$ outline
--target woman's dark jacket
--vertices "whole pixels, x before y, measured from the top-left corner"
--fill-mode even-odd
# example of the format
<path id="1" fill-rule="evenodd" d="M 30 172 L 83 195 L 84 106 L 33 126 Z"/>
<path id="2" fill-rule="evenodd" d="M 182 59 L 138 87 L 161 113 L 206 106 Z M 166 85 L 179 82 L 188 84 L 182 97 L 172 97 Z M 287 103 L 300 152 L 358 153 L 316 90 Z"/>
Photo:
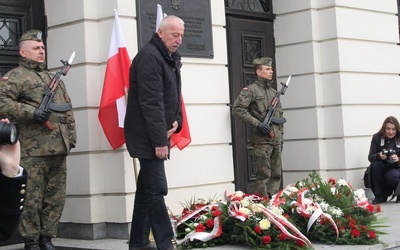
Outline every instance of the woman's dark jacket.
<path id="1" fill-rule="evenodd" d="M 130 86 L 124 128 L 126 145 L 131 157 L 142 159 L 158 159 L 155 154 L 155 147 L 169 146 L 169 138 L 167 138 L 167 131 L 171 128 L 174 121 L 178 121 L 178 133 L 181 127 L 181 101 L 180 97 L 181 85 L 180 67 L 181 69 L 180 55 L 176 52 L 169 56 L 168 51 L 164 44 L 157 34 L 154 34 L 151 39 L 138 53 L 133 60 L 130 70 Z"/>
<path id="2" fill-rule="evenodd" d="M 27 179 L 27 171 L 23 170 L 23 175 L 19 177 L 11 178 L 7 177 L 0 173 L 0 241 L 8 240 L 13 237 L 17 230 L 19 223 L 21 214 L 23 210 L 25 195 Z"/>
<path id="3" fill-rule="evenodd" d="M 383 151 L 383 149 L 390 150 L 390 149 L 394 151 L 399 157 L 400 155 L 400 150 L 399 152 L 400 147 L 400 143 L 399 139 L 394 138 L 392 139 L 388 139 L 384 137 L 379 133 L 375 133 L 372 138 L 369 152 L 368 156 L 368 160 L 371 162 L 376 161 L 382 161 L 379 155 L 379 153 Z M 390 166 L 396 167 L 400 163 L 388 163 L 389 157 L 385 160 L 383 160 L 384 164 Z"/>

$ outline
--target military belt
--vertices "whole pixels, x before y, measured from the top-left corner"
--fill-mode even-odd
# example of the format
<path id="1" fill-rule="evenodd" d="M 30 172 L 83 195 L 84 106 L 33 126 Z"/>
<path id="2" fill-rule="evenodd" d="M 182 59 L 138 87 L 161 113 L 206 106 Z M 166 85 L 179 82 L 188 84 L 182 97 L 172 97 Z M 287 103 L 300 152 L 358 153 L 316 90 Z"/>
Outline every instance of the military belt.
<path id="1" fill-rule="evenodd" d="M 63 124 L 67 123 L 67 116 L 65 115 L 52 115 L 49 117 L 49 121 L 52 123 L 61 123 Z"/>

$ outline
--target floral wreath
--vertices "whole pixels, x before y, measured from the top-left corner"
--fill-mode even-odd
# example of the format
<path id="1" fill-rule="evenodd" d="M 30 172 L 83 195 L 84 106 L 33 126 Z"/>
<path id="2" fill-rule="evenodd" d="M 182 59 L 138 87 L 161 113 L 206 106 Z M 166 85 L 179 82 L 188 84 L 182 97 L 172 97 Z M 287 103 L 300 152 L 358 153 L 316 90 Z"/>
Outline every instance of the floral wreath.
<path id="1" fill-rule="evenodd" d="M 381 207 L 370 204 L 363 189 L 354 190 L 350 184 L 342 179 L 337 181 L 332 178 L 325 182 L 314 170 L 307 178 L 293 185 L 289 185 L 280 191 L 270 199 L 256 194 L 248 194 L 238 191 L 229 195 L 225 193 L 221 199 L 193 199 L 183 205 L 184 209 L 180 215 L 176 217 L 176 240 L 178 245 L 185 249 L 200 247 L 210 247 L 218 245 L 247 245 L 253 248 L 264 248 L 268 249 L 283 248 L 294 249 L 307 248 L 312 249 L 312 241 L 331 245 L 336 244 L 375 244 L 379 242 L 378 235 L 383 233 L 377 230 L 383 223 L 377 220 L 376 213 L 381 211 Z"/>

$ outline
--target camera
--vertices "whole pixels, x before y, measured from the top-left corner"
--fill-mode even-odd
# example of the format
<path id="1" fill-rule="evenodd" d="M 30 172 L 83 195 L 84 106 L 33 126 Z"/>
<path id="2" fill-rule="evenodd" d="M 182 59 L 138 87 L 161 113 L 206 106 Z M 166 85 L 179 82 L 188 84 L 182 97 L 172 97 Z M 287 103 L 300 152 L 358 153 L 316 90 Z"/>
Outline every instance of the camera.
<path id="1" fill-rule="evenodd" d="M 9 144 L 13 145 L 16 144 L 19 138 L 19 127 L 17 123 L 15 122 L 5 123 L 7 122 L 0 122 L 0 145 Z"/>
<path id="2" fill-rule="evenodd" d="M 387 162 L 390 163 L 394 163 L 394 161 L 389 157 L 392 155 L 397 153 L 397 150 L 393 149 L 383 149 L 382 152 L 382 154 L 386 155 L 388 158 Z"/>

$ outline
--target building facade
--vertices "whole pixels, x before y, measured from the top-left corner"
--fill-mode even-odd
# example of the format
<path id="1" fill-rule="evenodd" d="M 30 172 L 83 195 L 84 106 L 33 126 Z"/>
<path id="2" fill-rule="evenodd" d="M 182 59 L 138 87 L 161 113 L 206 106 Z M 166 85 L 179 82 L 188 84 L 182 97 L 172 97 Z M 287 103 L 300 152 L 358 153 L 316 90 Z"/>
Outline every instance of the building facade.
<path id="1" fill-rule="evenodd" d="M 234 49 L 235 37 L 231 35 L 241 29 L 231 29 L 240 20 L 266 30 L 259 38 L 267 43 L 262 56 L 273 56 L 277 83 L 292 75 L 291 83 L 285 95 L 281 97 L 286 117 L 283 157 L 283 185 L 287 185 L 305 177 L 313 170 L 318 170 L 323 178 L 335 177 L 347 179 L 356 187 L 362 187 L 362 175 L 368 164 L 367 157 L 371 136 L 378 131 L 384 119 L 391 114 L 400 118 L 400 92 L 396 91 L 399 83 L 400 63 L 398 4 L 398 0 L 300 0 L 236 1 L 210 0 L 210 8 L 213 49 L 213 58 L 183 57 L 182 86 L 192 139 L 192 143 L 182 151 L 174 148 L 165 166 L 170 190 L 166 202 L 174 213 L 180 213 L 182 203 L 193 198 L 210 198 L 248 187 L 240 182 L 251 183 L 251 150 L 245 151 L 242 144 L 238 144 L 238 135 L 247 133 L 231 116 L 230 107 L 238 89 L 234 82 L 245 87 L 247 78 L 235 79 L 232 67 L 242 54 Z M 44 0 L 44 9 L 47 19 L 47 39 L 48 67 L 56 71 L 60 66 L 59 59 L 66 59 L 75 50 L 76 54 L 73 66 L 64 79 L 73 102 L 78 132 L 78 144 L 67 159 L 68 169 L 67 200 L 59 232 L 60 237 L 95 239 L 111 237 L 128 239 L 135 191 L 135 175 L 139 164 L 129 156 L 124 146 L 112 151 L 104 135 L 97 117 L 113 23 L 113 10 L 117 9 L 129 55 L 132 59 L 138 51 L 138 13 L 136 0 Z M 242 160 L 238 160 L 239 150 L 243 155 Z M 154 0 L 154 9 L 159 1 Z"/>

